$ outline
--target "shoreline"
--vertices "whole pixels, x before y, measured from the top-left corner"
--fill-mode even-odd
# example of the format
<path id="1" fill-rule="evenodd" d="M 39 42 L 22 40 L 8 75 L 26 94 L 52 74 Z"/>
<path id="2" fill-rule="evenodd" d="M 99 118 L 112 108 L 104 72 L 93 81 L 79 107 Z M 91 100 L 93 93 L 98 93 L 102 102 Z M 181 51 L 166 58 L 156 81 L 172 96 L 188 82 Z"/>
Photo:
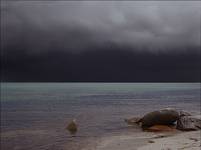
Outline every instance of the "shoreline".
<path id="1" fill-rule="evenodd" d="M 180 131 L 172 132 L 159 132 L 161 133 L 148 132 L 134 133 L 126 135 L 125 134 L 116 136 L 104 137 L 102 137 L 95 147 L 92 149 L 99 150 L 200 150 L 201 148 L 201 131 L 199 130 L 197 131 L 192 131 L 184 132 Z M 86 149 L 81 149 L 84 150 L 88 150 Z"/>

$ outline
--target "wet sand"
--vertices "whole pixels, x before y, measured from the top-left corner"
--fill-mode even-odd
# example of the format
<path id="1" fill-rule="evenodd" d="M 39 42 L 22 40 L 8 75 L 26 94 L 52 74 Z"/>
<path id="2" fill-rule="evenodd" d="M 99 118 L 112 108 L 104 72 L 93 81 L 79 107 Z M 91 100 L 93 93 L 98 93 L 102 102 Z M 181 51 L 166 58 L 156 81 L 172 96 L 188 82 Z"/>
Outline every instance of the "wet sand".
<path id="1" fill-rule="evenodd" d="M 170 137 L 162 138 L 154 140 L 153 139 L 154 143 L 149 144 L 145 146 L 139 148 L 136 150 L 157 150 L 155 149 L 162 150 L 200 150 L 201 148 L 201 132 L 199 131 L 194 131 L 192 132 L 187 132 L 181 133 L 177 135 Z"/>
<path id="2" fill-rule="evenodd" d="M 150 133 L 144 132 L 140 134 L 136 135 L 135 133 L 128 135 L 115 136 L 107 137 L 102 138 L 96 147 L 95 150 L 199 150 L 201 149 L 200 136 L 201 136 L 200 131 L 184 132 L 179 132 L 179 131 L 175 133 Z"/>

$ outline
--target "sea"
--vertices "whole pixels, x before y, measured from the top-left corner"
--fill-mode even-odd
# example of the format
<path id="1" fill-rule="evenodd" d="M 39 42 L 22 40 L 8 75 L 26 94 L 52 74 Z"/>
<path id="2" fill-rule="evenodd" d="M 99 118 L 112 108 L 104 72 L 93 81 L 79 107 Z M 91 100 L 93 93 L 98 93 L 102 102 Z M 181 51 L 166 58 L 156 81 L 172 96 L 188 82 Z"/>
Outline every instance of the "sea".
<path id="1" fill-rule="evenodd" d="M 80 150 L 83 148 L 95 143 L 100 137 L 115 135 L 141 132 L 139 129 L 133 128 L 127 125 L 124 120 L 125 118 L 140 117 L 151 111 L 167 108 L 174 108 L 180 110 L 184 110 L 196 115 L 200 114 L 201 104 L 201 83 L 1 83 L 1 150 Z M 76 135 L 72 136 L 65 128 L 72 119 L 76 119 L 78 127 Z"/>

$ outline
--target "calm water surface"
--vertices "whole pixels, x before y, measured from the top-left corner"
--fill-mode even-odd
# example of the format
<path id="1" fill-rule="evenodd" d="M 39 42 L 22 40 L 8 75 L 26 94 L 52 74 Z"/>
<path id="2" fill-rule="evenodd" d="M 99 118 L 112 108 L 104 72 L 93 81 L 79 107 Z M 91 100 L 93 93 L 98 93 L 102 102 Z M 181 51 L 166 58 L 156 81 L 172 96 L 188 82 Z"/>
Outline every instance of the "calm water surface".
<path id="1" fill-rule="evenodd" d="M 179 109 L 183 109 L 195 114 L 198 114 L 200 109 L 200 83 L 118 83 L 1 83 L 1 150 L 38 150 L 42 149 L 53 150 L 78 150 L 90 143 L 90 141 L 105 135 L 118 134 L 129 132 L 137 132 L 137 129 L 127 127 L 123 120 L 128 117 L 139 116 L 143 115 L 144 113 L 166 107 L 173 107 Z M 79 126 L 79 130 L 76 137 L 73 139 L 65 129 L 68 122 L 73 118 L 77 119 Z"/>

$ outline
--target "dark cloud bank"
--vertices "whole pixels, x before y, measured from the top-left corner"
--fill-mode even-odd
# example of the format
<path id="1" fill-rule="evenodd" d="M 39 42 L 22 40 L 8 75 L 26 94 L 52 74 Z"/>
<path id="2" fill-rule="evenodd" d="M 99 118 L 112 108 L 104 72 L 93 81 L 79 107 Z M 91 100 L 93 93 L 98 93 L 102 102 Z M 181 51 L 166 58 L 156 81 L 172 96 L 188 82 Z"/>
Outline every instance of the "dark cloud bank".
<path id="1" fill-rule="evenodd" d="M 1 29 L 1 77 L 2 81 L 53 81 L 58 82 L 62 81 L 105 82 L 200 82 L 200 69 L 201 65 L 200 46 L 200 2 L 148 2 L 144 3 L 136 2 L 17 2 L 4 3 L 1 7 L 1 16 L 2 20 Z"/>
<path id="2" fill-rule="evenodd" d="M 73 54 L 69 52 L 57 52 L 53 51 L 39 55 L 34 56 L 32 55 L 27 55 L 24 53 L 20 53 L 11 55 L 3 62 L 4 70 L 3 68 L 4 77 L 3 79 L 7 81 L 115 81 L 126 81 L 188 81 L 200 81 L 200 53 L 193 51 L 189 52 L 167 53 L 157 53 L 157 54 L 145 52 L 134 52 L 130 50 L 123 50 L 116 48 L 115 49 L 103 47 L 100 51 L 89 50 L 78 54 Z"/>

